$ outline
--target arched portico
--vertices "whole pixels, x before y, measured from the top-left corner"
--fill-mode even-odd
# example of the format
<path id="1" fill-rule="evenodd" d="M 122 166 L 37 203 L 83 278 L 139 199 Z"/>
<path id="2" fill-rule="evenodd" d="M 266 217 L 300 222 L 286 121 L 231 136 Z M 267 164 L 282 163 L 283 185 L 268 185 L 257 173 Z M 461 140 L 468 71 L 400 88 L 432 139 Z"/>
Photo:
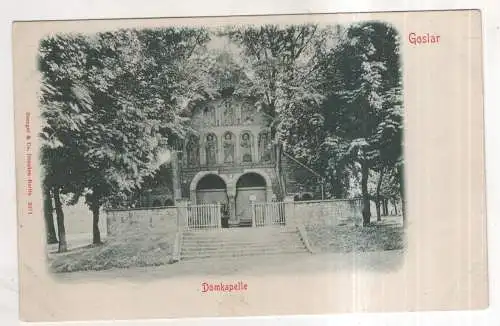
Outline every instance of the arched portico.
<path id="1" fill-rule="evenodd" d="M 235 220 L 241 225 L 252 225 L 252 203 L 256 203 L 270 201 L 272 200 L 272 185 L 271 180 L 267 174 L 259 170 L 245 170 L 243 174 L 242 172 L 238 177 L 233 180 L 235 184 Z"/>
<path id="2" fill-rule="evenodd" d="M 210 203 L 205 200 L 200 203 L 200 199 L 204 198 L 223 203 L 227 203 L 230 217 L 230 223 L 234 225 L 238 225 L 242 219 L 249 219 L 249 208 L 252 200 L 256 202 L 269 202 L 273 200 L 272 181 L 268 174 L 264 171 L 259 169 L 246 169 L 239 173 L 233 173 L 223 174 L 216 170 L 212 171 L 200 171 L 195 175 L 190 184 L 190 200 L 192 204 L 197 204 Z M 225 184 L 225 187 L 219 184 L 215 177 Z M 207 185 L 213 185 L 213 187 L 207 187 Z"/>
<path id="3" fill-rule="evenodd" d="M 203 179 L 207 177 L 213 176 L 217 176 L 220 180 L 224 182 L 225 186 L 224 192 L 227 192 L 228 184 L 230 184 L 230 180 L 224 175 L 223 174 L 219 174 L 218 171 L 199 171 L 192 180 L 190 184 L 190 199 L 191 203 L 196 204 L 198 203 L 197 194 L 197 190 L 205 190 L 210 189 L 206 187 L 202 187 L 205 189 L 198 189 L 199 182 Z M 221 187 L 217 185 L 215 189 L 220 189 Z"/>
<path id="4" fill-rule="evenodd" d="M 244 175 L 253 173 L 261 176 L 265 181 L 266 201 L 271 201 L 273 196 L 272 185 L 272 181 L 268 174 L 263 170 L 257 169 L 245 169 L 242 173 L 236 174 L 231 178 L 231 185 L 228 185 L 228 189 L 230 189 L 234 191 L 234 195 L 236 195 L 236 186 L 239 179 Z"/>

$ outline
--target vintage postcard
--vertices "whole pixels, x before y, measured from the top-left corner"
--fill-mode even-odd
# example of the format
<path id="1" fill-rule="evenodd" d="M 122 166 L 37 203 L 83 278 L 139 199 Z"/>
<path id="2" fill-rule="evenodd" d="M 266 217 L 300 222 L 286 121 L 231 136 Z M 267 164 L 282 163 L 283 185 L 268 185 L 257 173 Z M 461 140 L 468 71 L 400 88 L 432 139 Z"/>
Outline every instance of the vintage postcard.
<path id="1" fill-rule="evenodd" d="M 482 29 L 479 10 L 451 11 L 152 19 L 15 22 L 13 36 L 20 287 L 20 315 L 24 321 L 53 321 L 345 313 L 481 309 L 488 307 L 488 296 L 483 131 Z"/>

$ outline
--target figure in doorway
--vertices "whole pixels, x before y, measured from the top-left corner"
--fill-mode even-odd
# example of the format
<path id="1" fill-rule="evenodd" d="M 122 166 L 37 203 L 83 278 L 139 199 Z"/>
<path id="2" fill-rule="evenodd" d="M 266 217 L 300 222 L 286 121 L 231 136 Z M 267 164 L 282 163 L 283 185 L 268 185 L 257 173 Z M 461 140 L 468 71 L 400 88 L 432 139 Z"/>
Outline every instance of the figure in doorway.
<path id="1" fill-rule="evenodd" d="M 229 208 L 227 204 L 222 204 L 221 207 L 221 226 L 224 228 L 228 228 L 229 226 L 229 216 L 230 218 Z"/>

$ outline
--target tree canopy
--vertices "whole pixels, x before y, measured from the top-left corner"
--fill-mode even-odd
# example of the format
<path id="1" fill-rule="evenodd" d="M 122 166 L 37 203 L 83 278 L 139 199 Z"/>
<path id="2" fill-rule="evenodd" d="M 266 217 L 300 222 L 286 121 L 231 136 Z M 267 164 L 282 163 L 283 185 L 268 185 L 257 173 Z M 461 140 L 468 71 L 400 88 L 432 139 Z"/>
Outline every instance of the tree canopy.
<path id="1" fill-rule="evenodd" d="M 145 178 L 155 173 L 163 162 L 170 141 L 177 137 L 182 138 L 186 131 L 186 123 L 179 114 L 184 108 L 182 99 L 204 91 L 199 84 L 193 83 L 186 85 L 186 75 L 203 77 L 203 65 L 191 63 L 195 54 L 204 53 L 199 50 L 208 40 L 207 31 L 200 29 L 171 29 L 163 30 L 123 30 L 92 35 L 59 35 L 42 40 L 40 47 L 40 70 L 42 74 L 41 104 L 44 123 L 42 130 L 42 164 L 45 168 L 44 183 L 60 192 L 71 192 L 77 198 L 83 194 L 97 221 L 100 206 L 141 186 Z M 94 232 L 94 242 L 100 242 L 99 233 Z"/>
<path id="2" fill-rule="evenodd" d="M 392 26 L 381 22 L 365 22 L 348 26 L 290 25 L 232 26 L 213 31 L 202 28 L 125 29 L 94 34 L 64 34 L 47 37 L 40 43 L 39 64 L 42 81 L 40 100 L 43 121 L 41 159 L 44 170 L 43 184 L 50 195 L 71 194 L 75 201 L 83 195 L 93 213 L 96 227 L 102 205 L 118 201 L 151 180 L 169 156 L 169 148 L 189 132 L 189 115 L 184 114 L 194 103 L 220 96 L 238 96 L 250 99 L 268 118 L 276 147 L 323 174 L 329 197 L 362 197 L 365 201 L 365 221 L 369 219 L 369 200 L 374 197 L 402 195 L 403 187 L 403 114 L 401 68 L 398 33 Z M 225 40 L 228 48 L 210 49 L 210 42 Z M 370 190 L 368 182 L 378 175 L 375 190 Z M 94 233 L 94 242 L 100 242 L 98 228 Z"/>

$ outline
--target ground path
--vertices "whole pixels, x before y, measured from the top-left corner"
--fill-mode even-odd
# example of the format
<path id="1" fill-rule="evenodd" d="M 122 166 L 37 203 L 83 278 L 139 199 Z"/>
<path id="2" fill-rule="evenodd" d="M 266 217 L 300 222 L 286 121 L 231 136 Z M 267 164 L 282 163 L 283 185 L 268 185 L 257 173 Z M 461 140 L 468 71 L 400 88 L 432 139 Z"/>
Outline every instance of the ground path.
<path id="1" fill-rule="evenodd" d="M 348 253 L 292 254 L 246 257 L 242 257 L 227 259 L 204 259 L 185 261 L 167 265 L 152 267 L 136 267 L 124 269 L 115 269 L 99 271 L 87 271 L 57 274 L 57 277 L 64 281 L 81 281 L 100 280 L 108 278 L 122 278 L 132 281 L 145 281 L 166 278 L 190 277 L 199 275 L 205 278 L 221 276 L 263 276 L 271 274 L 295 274 L 300 273 L 329 272 L 364 269 L 374 271 L 385 272 L 398 269 L 404 258 L 404 253 L 398 249 L 393 251 Z"/>

